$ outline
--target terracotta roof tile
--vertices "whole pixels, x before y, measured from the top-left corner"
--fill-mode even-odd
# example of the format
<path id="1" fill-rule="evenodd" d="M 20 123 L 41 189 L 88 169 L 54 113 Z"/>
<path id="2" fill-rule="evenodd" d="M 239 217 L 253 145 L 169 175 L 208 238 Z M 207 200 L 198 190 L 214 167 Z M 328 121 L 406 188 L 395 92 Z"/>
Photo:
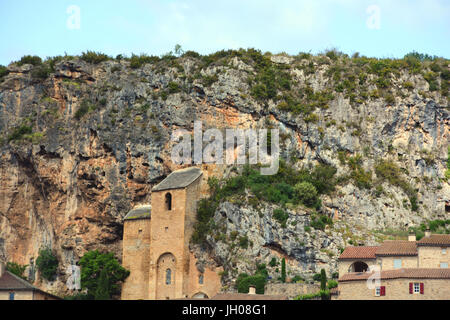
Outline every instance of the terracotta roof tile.
<path id="1" fill-rule="evenodd" d="M 423 246 L 429 246 L 427 245 L 436 246 L 450 246 L 450 234 L 433 234 L 428 237 L 424 237 L 416 243 L 418 244 L 416 245 Z"/>
<path id="2" fill-rule="evenodd" d="M 361 246 L 357 247 L 349 247 L 345 248 L 345 249 L 339 257 L 340 260 L 347 259 L 374 259 L 376 258 L 375 253 L 379 247 L 377 246 Z"/>
<path id="3" fill-rule="evenodd" d="M 404 268 L 400 269 L 381 271 L 380 276 L 381 280 L 396 279 L 402 278 L 413 279 L 450 279 L 450 269 L 438 268 Z M 367 280 L 371 276 L 375 273 L 373 272 L 350 273 L 346 274 L 339 278 L 338 282 Z"/>
<path id="4" fill-rule="evenodd" d="M 383 242 L 383 243 L 376 252 L 376 256 L 413 256 L 417 255 L 416 241 L 393 240 L 387 240 Z"/>

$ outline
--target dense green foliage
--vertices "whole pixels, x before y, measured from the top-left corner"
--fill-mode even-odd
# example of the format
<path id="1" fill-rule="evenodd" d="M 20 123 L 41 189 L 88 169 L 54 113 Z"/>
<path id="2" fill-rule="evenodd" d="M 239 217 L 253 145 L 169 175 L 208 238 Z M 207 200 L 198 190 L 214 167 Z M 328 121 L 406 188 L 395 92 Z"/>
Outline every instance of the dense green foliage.
<path id="1" fill-rule="evenodd" d="M 47 248 L 39 250 L 39 255 L 36 261 L 36 265 L 38 270 L 39 270 L 41 277 L 49 281 L 53 280 L 55 278 L 59 262 L 58 261 L 57 257 L 52 253 L 51 249 Z"/>
<path id="2" fill-rule="evenodd" d="M 97 110 L 97 106 L 89 101 L 87 100 L 83 100 L 81 104 L 75 113 L 74 116 L 77 120 L 79 120 L 85 115 L 90 112 Z"/>
<path id="3" fill-rule="evenodd" d="M 338 281 L 330 279 L 329 281 L 328 279 L 327 286 L 330 290 L 331 289 L 338 287 Z"/>
<path id="4" fill-rule="evenodd" d="M 236 287 L 239 293 L 249 293 L 249 286 L 256 286 L 256 294 L 264 294 L 264 288 L 267 281 L 268 275 L 267 269 L 265 264 L 257 265 L 257 269 L 254 275 L 251 276 L 245 273 L 239 274 L 236 280 Z"/>
<path id="5" fill-rule="evenodd" d="M 89 251 L 80 259 L 79 264 L 81 267 L 81 283 L 82 289 L 86 289 L 90 299 L 109 299 L 120 293 L 121 283 L 129 276 L 130 272 L 122 267 L 112 253 L 101 253 L 96 250 L 94 251 Z"/>
<path id="6" fill-rule="evenodd" d="M 145 54 L 137 55 L 133 54 L 129 60 L 130 62 L 130 67 L 134 69 L 140 68 L 142 66 L 147 63 L 155 63 L 159 61 L 160 59 L 159 57 L 155 56 L 149 56 Z"/>
<path id="7" fill-rule="evenodd" d="M 284 229 L 286 227 L 286 223 L 289 217 L 289 214 L 285 211 L 281 209 L 275 209 L 273 213 L 273 218 L 279 222 Z"/>
<path id="8" fill-rule="evenodd" d="M 26 275 L 25 277 L 24 273 L 27 267 L 27 265 L 23 265 L 13 262 L 8 262 L 6 265 L 6 269 L 10 272 L 23 279 L 26 280 Z"/>
<path id="9" fill-rule="evenodd" d="M 5 66 L 1 65 L 0 66 L 0 83 L 2 80 L 2 78 L 9 74 L 9 72 L 7 68 Z"/>
<path id="10" fill-rule="evenodd" d="M 106 269 L 102 269 L 98 280 L 98 285 L 95 291 L 95 295 L 94 299 L 97 300 L 109 300 L 111 297 L 108 278 Z"/>
<path id="11" fill-rule="evenodd" d="M 32 127 L 25 124 L 22 124 L 21 126 L 15 127 L 9 135 L 8 137 L 8 141 L 21 140 L 25 135 L 33 133 L 32 132 Z"/>
<path id="12" fill-rule="evenodd" d="M 286 263 L 285 258 L 282 258 L 281 267 L 281 276 L 280 278 L 281 282 L 285 283 L 286 281 Z"/>
<path id="13" fill-rule="evenodd" d="M 26 55 L 27 56 L 23 56 L 17 63 L 18 66 L 21 66 L 26 64 L 30 64 L 34 66 L 38 66 L 38 65 L 42 64 L 42 60 L 40 57 L 36 56 Z"/>

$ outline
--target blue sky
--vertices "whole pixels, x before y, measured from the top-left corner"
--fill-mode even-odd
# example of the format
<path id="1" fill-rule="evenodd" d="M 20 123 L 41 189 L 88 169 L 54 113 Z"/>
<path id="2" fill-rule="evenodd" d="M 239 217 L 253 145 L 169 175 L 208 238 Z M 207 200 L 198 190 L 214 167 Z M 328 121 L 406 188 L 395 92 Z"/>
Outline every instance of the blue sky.
<path id="1" fill-rule="evenodd" d="M 118 54 L 144 53 L 158 55 L 171 51 L 178 42 L 186 50 L 194 50 L 203 54 L 223 49 L 256 48 L 265 51 L 290 53 L 309 52 L 316 53 L 334 47 L 348 54 L 359 52 L 364 55 L 379 57 L 401 57 L 412 50 L 450 58 L 450 0 L 317 0 L 313 1 L 287 0 L 268 1 L 264 0 L 182 0 L 129 0 L 125 1 L 103 0 L 0 0 L 0 64 L 6 65 L 26 54 L 38 55 L 43 57 L 67 54 L 78 54 L 87 50 L 100 51 L 114 56 Z M 74 11 L 67 11 L 71 5 L 79 9 L 79 15 Z M 80 24 L 76 24 L 78 15 Z"/>

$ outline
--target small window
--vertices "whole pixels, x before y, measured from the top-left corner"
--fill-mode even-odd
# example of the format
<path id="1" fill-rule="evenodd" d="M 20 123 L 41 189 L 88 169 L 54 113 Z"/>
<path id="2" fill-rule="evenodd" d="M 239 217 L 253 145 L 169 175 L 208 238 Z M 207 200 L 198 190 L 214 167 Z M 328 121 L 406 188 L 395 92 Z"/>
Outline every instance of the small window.
<path id="1" fill-rule="evenodd" d="M 444 256 L 446 253 L 446 248 L 441 248 L 441 252 Z"/>
<path id="2" fill-rule="evenodd" d="M 376 287 L 375 290 L 375 296 L 380 296 L 381 294 L 381 288 L 380 287 Z"/>
<path id="3" fill-rule="evenodd" d="M 167 269 L 166 272 L 166 285 L 170 285 L 172 281 L 171 280 L 171 269 Z"/>
<path id="4" fill-rule="evenodd" d="M 398 269 L 402 268 L 402 260 L 400 259 L 394 259 L 394 269 Z"/>
<path id="5" fill-rule="evenodd" d="M 420 283 L 414 283 L 414 292 L 415 294 L 419 294 L 420 292 Z"/>
<path id="6" fill-rule="evenodd" d="M 15 300 L 15 294 L 16 293 L 13 292 L 9 293 L 9 300 Z"/>
<path id="7" fill-rule="evenodd" d="M 166 210 L 170 211 L 171 209 L 172 211 L 172 195 L 170 193 L 166 193 L 165 198 L 165 202 Z"/>
<path id="8" fill-rule="evenodd" d="M 201 274 L 199 276 L 199 284 L 203 284 L 204 282 L 204 276 L 205 275 Z"/>
<path id="9" fill-rule="evenodd" d="M 440 264 L 440 268 L 448 268 L 448 263 L 446 262 L 441 262 Z"/>

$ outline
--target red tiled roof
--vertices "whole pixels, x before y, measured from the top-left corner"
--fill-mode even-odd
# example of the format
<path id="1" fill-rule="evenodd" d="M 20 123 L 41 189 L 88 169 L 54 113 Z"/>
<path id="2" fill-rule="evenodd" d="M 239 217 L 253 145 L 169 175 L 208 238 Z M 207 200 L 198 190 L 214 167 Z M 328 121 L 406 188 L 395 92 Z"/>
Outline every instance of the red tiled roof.
<path id="1" fill-rule="evenodd" d="M 220 293 L 211 298 L 213 299 L 211 300 L 288 300 L 287 296 L 279 295 L 270 295 L 256 294 L 234 293 Z"/>
<path id="2" fill-rule="evenodd" d="M 376 256 L 413 256 L 417 255 L 416 241 L 393 240 L 387 240 L 383 242 L 376 252 Z"/>
<path id="3" fill-rule="evenodd" d="M 383 280 L 404 278 L 411 279 L 450 279 L 450 269 L 446 268 L 405 268 L 401 269 L 380 271 L 380 279 Z M 339 282 L 352 281 L 357 281 L 366 280 L 375 273 L 373 272 L 349 273 L 344 275 L 338 280 Z"/>
<path id="4" fill-rule="evenodd" d="M 450 234 L 433 234 L 427 237 L 423 237 L 421 240 L 417 241 L 417 245 L 422 246 L 429 246 L 427 245 L 436 246 L 450 246 Z"/>
<path id="5" fill-rule="evenodd" d="M 345 249 L 339 257 L 339 260 L 348 259 L 374 259 L 376 258 L 375 253 L 379 247 L 377 246 L 361 246 L 357 247 L 349 247 L 345 248 Z"/>

